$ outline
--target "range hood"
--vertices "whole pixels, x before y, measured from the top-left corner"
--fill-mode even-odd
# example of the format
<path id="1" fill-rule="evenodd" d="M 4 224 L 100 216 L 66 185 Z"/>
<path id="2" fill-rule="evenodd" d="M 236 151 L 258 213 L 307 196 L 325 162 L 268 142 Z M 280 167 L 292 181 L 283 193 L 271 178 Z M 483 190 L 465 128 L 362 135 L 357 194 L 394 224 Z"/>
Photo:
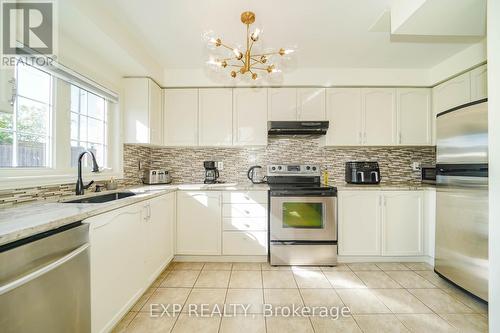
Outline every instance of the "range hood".
<path id="1" fill-rule="evenodd" d="M 325 135 L 329 127 L 329 121 L 268 121 L 268 135 Z"/>

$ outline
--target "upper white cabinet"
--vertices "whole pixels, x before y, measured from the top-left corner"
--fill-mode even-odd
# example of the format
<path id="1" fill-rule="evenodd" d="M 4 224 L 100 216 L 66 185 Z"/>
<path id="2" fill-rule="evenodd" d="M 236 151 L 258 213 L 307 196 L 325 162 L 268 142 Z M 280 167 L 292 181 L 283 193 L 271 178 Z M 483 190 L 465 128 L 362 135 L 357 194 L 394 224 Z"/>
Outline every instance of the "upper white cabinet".
<path id="1" fill-rule="evenodd" d="M 451 108 L 464 104 L 469 103 L 471 100 L 470 71 L 443 83 L 435 87 L 433 91 L 434 97 L 434 112 L 436 115 Z"/>
<path id="2" fill-rule="evenodd" d="M 313 121 L 324 120 L 326 119 L 326 115 L 325 104 L 326 104 L 325 89 L 323 88 L 298 88 L 297 91 L 298 112 L 297 116 L 297 120 Z"/>
<path id="3" fill-rule="evenodd" d="M 471 89 L 471 101 L 475 101 L 487 98 L 488 94 L 487 95 L 488 90 L 487 79 L 487 65 L 483 65 L 474 69 L 470 71 Z"/>
<path id="4" fill-rule="evenodd" d="M 324 140 L 325 145 L 345 146 L 362 145 L 371 145 L 376 146 L 391 145 L 395 145 L 396 119 L 396 89 L 388 88 L 333 88 L 327 89 L 326 98 L 327 119 L 330 123 L 330 127 Z"/>
<path id="5" fill-rule="evenodd" d="M 363 143 L 369 145 L 394 145 L 395 143 L 394 137 L 396 117 L 396 90 L 392 88 L 364 88 L 362 91 L 362 107 L 364 114 L 364 122 Z"/>
<path id="6" fill-rule="evenodd" d="M 263 88 L 235 88 L 233 92 L 233 144 L 236 146 L 250 146 L 267 145 L 267 98 L 268 90 Z"/>
<path id="7" fill-rule="evenodd" d="M 424 194 L 422 191 L 395 191 L 393 192 L 385 192 L 382 197 L 383 202 L 382 231 L 382 255 L 395 256 L 402 256 L 423 255 L 423 236 L 424 220 L 423 216 L 424 212 L 423 206 Z"/>
<path id="8" fill-rule="evenodd" d="M 338 223 L 339 233 L 339 255 L 351 256 L 419 256 L 424 254 L 424 243 L 423 239 L 424 231 L 424 191 L 393 191 L 353 190 L 353 191 L 339 191 L 339 219 Z"/>
<path id="9" fill-rule="evenodd" d="M 152 80 L 148 78 L 125 78 L 124 99 L 125 112 L 124 113 L 124 142 L 129 143 L 159 145 L 163 145 L 163 128 L 162 95 L 161 88 Z"/>
<path id="10" fill-rule="evenodd" d="M 268 108 L 269 120 L 274 121 L 293 121 L 297 120 L 297 88 L 268 88 Z"/>
<path id="11" fill-rule="evenodd" d="M 362 117 L 361 92 L 361 88 L 332 88 L 326 90 L 326 111 L 329 122 L 329 128 L 325 137 L 326 145 L 348 146 L 353 145 L 358 145 L 362 144 Z"/>
<path id="12" fill-rule="evenodd" d="M 228 88 L 216 88 L 212 89 L 199 89 L 199 142 L 200 146 L 232 146 L 233 124 L 232 116 L 233 112 L 232 89 Z"/>
<path id="13" fill-rule="evenodd" d="M 397 90 L 397 143 L 401 145 L 431 145 L 432 130 L 431 89 L 425 88 L 402 88 Z"/>
<path id="14" fill-rule="evenodd" d="M 268 104 L 269 120 L 276 121 L 292 121 L 303 120 L 310 121 L 325 120 L 326 116 L 325 103 L 326 103 L 325 90 L 324 88 L 268 88 Z"/>
<path id="15" fill-rule="evenodd" d="M 178 191 L 177 196 L 176 254 L 185 255 L 221 255 L 221 234 L 222 214 L 221 193 L 213 191 L 200 192 Z"/>
<path id="16" fill-rule="evenodd" d="M 164 89 L 164 145 L 169 146 L 196 146 L 198 143 L 198 89 Z"/>
<path id="17" fill-rule="evenodd" d="M 338 243 L 340 255 L 380 255 L 381 248 L 380 239 L 380 212 L 379 193 L 376 191 L 353 191 L 351 192 L 339 192 L 339 206 L 338 215 L 339 219 L 338 224 L 339 239 Z"/>

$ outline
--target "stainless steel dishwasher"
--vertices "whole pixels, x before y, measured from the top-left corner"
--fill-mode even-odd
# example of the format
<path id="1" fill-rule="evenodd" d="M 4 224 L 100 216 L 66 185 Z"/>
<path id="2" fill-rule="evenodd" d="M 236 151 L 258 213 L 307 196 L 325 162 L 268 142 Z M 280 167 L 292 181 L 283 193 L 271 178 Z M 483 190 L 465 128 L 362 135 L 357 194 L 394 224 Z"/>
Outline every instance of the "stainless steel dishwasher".
<path id="1" fill-rule="evenodd" d="M 16 332 L 90 332 L 90 273 L 88 233 L 88 225 L 79 222 L 8 244 L 0 246 L 0 331 L 4 333 Z"/>

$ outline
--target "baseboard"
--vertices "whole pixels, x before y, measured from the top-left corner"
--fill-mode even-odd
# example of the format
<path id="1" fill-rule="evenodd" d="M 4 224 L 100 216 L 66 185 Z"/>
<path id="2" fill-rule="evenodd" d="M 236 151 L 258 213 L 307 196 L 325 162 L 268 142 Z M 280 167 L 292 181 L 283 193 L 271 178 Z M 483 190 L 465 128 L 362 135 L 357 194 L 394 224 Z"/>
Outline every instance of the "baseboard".
<path id="1" fill-rule="evenodd" d="M 427 263 L 432 266 L 434 266 L 434 258 L 427 256 L 346 256 L 338 255 L 338 263 L 346 263 L 369 262 L 423 262 Z"/>
<path id="2" fill-rule="evenodd" d="M 173 261 L 178 261 L 201 262 L 267 262 L 267 255 L 261 256 L 226 256 L 210 255 L 204 256 L 176 255 Z"/>

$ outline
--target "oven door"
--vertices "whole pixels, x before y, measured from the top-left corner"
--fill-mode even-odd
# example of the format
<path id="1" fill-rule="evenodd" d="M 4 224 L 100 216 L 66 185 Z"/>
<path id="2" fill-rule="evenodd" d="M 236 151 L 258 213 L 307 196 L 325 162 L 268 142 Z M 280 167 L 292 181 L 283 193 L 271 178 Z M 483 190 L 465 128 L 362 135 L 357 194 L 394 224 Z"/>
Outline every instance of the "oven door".
<path id="1" fill-rule="evenodd" d="M 337 229 L 336 222 L 337 206 L 336 196 L 304 195 L 299 195 L 290 194 L 274 196 L 271 191 L 270 206 L 270 241 L 337 241 Z"/>

